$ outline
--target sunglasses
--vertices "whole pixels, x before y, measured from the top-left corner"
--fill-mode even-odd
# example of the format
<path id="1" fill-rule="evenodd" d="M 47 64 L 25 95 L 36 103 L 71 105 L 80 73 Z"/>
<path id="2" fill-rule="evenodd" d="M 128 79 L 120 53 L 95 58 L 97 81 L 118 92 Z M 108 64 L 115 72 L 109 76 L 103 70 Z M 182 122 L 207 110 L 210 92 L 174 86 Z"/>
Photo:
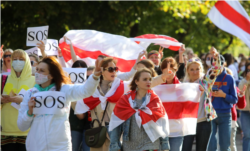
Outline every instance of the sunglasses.
<path id="1" fill-rule="evenodd" d="M 105 71 L 106 70 L 111 73 L 113 72 L 117 72 L 118 71 L 118 67 L 110 67 L 106 69 L 103 70 Z"/>
<path id="2" fill-rule="evenodd" d="M 11 55 L 4 55 L 4 58 L 11 57 Z"/>
<path id="3" fill-rule="evenodd" d="M 201 62 L 202 61 L 198 58 L 192 58 L 194 59 L 189 59 L 188 62 L 193 62 L 197 61 Z"/>
<path id="4" fill-rule="evenodd" d="M 34 61 L 30 61 L 30 62 L 32 66 L 36 63 L 38 63 Z"/>
<path id="5" fill-rule="evenodd" d="M 249 68 L 247 71 L 248 72 L 250 72 Z"/>

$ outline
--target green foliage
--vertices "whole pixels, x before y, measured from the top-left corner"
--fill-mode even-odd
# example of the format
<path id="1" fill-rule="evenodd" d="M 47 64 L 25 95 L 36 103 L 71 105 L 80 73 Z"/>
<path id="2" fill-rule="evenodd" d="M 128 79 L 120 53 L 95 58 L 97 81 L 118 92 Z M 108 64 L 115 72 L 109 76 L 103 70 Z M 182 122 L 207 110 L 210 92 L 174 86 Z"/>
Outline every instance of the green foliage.
<path id="1" fill-rule="evenodd" d="M 131 1 L 127 2 L 109 1 L 85 1 L 69 2 L 63 1 L 59 2 L 39 1 L 27 1 L 17 2 L 3 1 L 1 5 L 1 28 L 1 39 L 6 48 L 10 48 L 14 49 L 18 48 L 27 49 L 26 44 L 26 37 L 27 27 L 31 27 L 49 25 L 49 38 L 60 39 L 69 29 L 91 29 L 124 36 L 129 37 L 133 37 L 148 33 L 166 35 L 173 37 L 186 45 L 186 47 L 192 47 L 197 54 L 207 52 L 210 47 L 214 46 L 222 52 L 231 52 L 235 55 L 242 51 L 246 54 L 249 50 L 243 42 L 237 38 L 217 28 L 209 19 L 206 15 L 214 5 L 216 1 L 147 1 Z M 250 15 L 250 2 L 248 1 L 240 2 Z M 173 55 L 177 53 L 166 49 L 164 51 L 165 56 Z M 159 46 L 151 45 L 148 49 L 148 51 L 159 48 Z"/>

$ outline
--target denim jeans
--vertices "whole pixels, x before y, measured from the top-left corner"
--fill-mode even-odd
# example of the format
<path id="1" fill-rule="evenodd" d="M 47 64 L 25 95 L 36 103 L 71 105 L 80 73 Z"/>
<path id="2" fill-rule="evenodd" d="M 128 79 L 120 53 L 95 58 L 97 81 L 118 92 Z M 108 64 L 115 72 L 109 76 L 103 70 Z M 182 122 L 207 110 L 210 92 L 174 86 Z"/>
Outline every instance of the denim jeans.
<path id="1" fill-rule="evenodd" d="M 240 119 L 243 133 L 243 151 L 249 151 L 250 149 L 250 112 L 248 111 L 241 111 Z"/>
<path id="2" fill-rule="evenodd" d="M 196 151 L 206 151 L 207 145 L 208 144 L 211 132 L 211 123 L 206 121 L 202 122 L 197 123 L 196 134 L 197 135 L 192 135 L 184 136 L 183 146 L 182 147 L 182 151 L 192 151 L 192 149 L 194 138 L 196 138 Z"/>
<path id="3" fill-rule="evenodd" d="M 182 136 L 178 137 L 169 137 L 170 150 L 168 151 L 181 151 L 182 150 L 182 146 L 184 137 Z"/>
<path id="4" fill-rule="evenodd" d="M 84 134 L 86 130 L 83 131 L 82 142 L 82 151 L 90 151 L 90 147 L 86 145 L 85 140 Z"/>
<path id="5" fill-rule="evenodd" d="M 217 131 L 217 126 L 219 130 L 219 139 L 220 151 L 230 151 L 230 145 L 231 127 L 231 119 L 232 121 L 231 113 L 217 113 L 217 118 L 211 121 L 212 129 L 212 134 L 211 134 L 208 146 L 208 151 L 217 151 L 217 139 L 215 135 L 216 135 Z"/>
<path id="6" fill-rule="evenodd" d="M 79 151 L 80 150 L 80 146 L 82 142 L 82 136 L 83 134 L 82 133 L 78 131 L 73 131 L 72 129 L 71 133 L 72 141 L 72 151 Z"/>

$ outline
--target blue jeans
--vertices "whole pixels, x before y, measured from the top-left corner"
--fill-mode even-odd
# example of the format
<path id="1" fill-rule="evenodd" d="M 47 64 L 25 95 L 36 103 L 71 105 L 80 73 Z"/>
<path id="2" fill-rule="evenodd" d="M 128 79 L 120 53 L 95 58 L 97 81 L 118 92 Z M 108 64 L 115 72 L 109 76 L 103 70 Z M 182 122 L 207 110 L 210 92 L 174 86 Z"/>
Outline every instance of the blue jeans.
<path id="1" fill-rule="evenodd" d="M 211 123 L 206 121 L 202 122 L 197 123 L 196 134 L 197 135 L 192 135 L 184 136 L 183 146 L 182 147 L 182 151 L 192 151 L 192 149 L 194 138 L 196 138 L 196 151 L 206 151 L 207 145 L 208 144 L 211 132 Z"/>
<path id="2" fill-rule="evenodd" d="M 211 121 L 212 129 L 212 133 L 210 137 L 208 148 L 208 151 L 217 151 L 217 141 L 216 136 L 215 136 L 217 132 L 217 127 L 219 130 L 219 134 L 218 132 L 219 139 L 220 151 L 230 151 L 230 146 L 231 128 L 231 119 L 232 121 L 231 113 L 217 113 L 217 118 Z"/>
<path id="3" fill-rule="evenodd" d="M 249 151 L 250 149 L 250 112 L 248 111 L 241 111 L 240 119 L 243 133 L 243 151 Z"/>
<path id="4" fill-rule="evenodd" d="M 169 137 L 170 150 L 168 151 L 181 151 L 182 150 L 182 146 L 184 137 L 182 136 L 178 137 Z"/>
<path id="5" fill-rule="evenodd" d="M 82 133 L 78 131 L 73 131 L 72 129 L 71 133 L 72 141 L 72 151 L 79 151 L 80 150 L 80 146 L 82 142 Z"/>
<path id="6" fill-rule="evenodd" d="M 85 151 L 90 151 L 90 147 L 86 145 L 85 140 L 84 134 L 86 130 L 83 131 L 82 142 L 82 150 Z"/>

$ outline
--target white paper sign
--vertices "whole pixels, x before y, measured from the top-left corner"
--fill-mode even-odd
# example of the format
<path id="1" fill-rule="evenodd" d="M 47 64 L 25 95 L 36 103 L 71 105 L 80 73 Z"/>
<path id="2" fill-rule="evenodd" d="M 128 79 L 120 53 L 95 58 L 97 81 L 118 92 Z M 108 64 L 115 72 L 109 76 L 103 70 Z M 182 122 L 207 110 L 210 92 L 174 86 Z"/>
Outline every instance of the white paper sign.
<path id="1" fill-rule="evenodd" d="M 18 110 L 20 109 L 20 104 L 18 104 L 14 102 L 12 102 L 11 105 Z M 23 97 L 23 99 L 26 92 L 26 90 L 22 89 L 19 93 L 18 95 Z"/>
<path id="2" fill-rule="evenodd" d="M 45 53 L 49 56 L 54 55 L 58 55 L 58 50 L 57 52 L 58 44 L 58 40 L 52 39 L 47 39 L 47 42 L 45 46 Z M 38 55 L 41 56 L 42 56 L 41 52 L 39 52 Z"/>
<path id="3" fill-rule="evenodd" d="M 38 42 L 42 40 L 44 43 L 45 45 L 46 43 L 46 41 L 48 37 L 48 30 L 49 26 L 41 26 L 39 27 L 28 27 L 27 30 L 27 36 L 26 45 L 29 46 L 36 46 Z"/>
<path id="4" fill-rule="evenodd" d="M 35 100 L 36 103 L 34 108 L 33 109 L 33 114 L 59 114 L 65 112 L 66 102 L 66 100 L 65 93 L 61 92 L 53 91 L 46 91 L 44 92 L 39 92 L 34 94 Z"/>
<path id="5" fill-rule="evenodd" d="M 87 73 L 87 68 L 63 68 L 64 71 L 68 73 L 72 82 L 72 83 L 83 84 L 85 82 Z"/>
<path id="6" fill-rule="evenodd" d="M 38 56 L 38 53 L 40 53 L 40 49 L 38 47 L 35 47 L 31 48 L 27 50 L 24 51 L 28 54 L 28 55 L 33 54 Z"/>

